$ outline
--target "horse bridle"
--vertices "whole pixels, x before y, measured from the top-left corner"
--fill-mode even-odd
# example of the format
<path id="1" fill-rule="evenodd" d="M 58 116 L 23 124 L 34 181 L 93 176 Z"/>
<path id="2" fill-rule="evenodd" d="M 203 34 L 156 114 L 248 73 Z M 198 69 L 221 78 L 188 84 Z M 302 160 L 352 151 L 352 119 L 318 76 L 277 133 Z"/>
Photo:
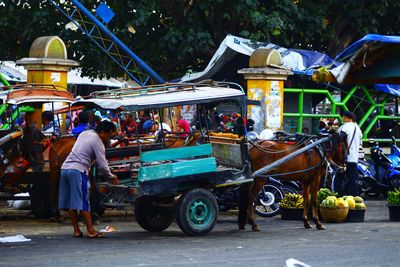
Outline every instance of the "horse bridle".
<path id="1" fill-rule="evenodd" d="M 343 157 L 344 161 L 345 161 L 349 152 L 349 149 L 346 142 L 345 143 L 346 138 L 346 135 L 342 133 L 339 133 L 338 136 L 339 139 L 342 144 L 343 149 L 342 154 L 343 152 Z M 328 157 L 325 157 L 325 160 L 331 165 L 338 169 L 341 169 L 345 168 L 345 165 L 342 165 L 342 166 L 338 164 Z M 334 138 L 333 137 L 332 133 L 329 138 L 330 148 L 328 149 L 333 149 L 334 145 L 332 138 Z M 321 146 L 324 151 L 325 155 L 329 155 L 329 151 L 323 146 Z"/>

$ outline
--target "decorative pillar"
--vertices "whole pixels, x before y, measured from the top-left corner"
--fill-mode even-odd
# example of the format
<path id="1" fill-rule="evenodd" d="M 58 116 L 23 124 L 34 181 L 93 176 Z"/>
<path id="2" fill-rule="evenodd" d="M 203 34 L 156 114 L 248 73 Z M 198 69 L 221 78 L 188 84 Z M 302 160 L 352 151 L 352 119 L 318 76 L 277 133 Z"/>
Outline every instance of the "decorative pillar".
<path id="1" fill-rule="evenodd" d="M 283 117 L 284 109 L 283 105 L 284 95 L 283 90 L 285 81 L 289 75 L 293 75 L 293 72 L 290 71 L 281 67 L 282 61 L 279 54 L 276 50 L 268 49 L 257 49 L 251 55 L 249 63 L 249 68 L 242 69 L 238 71 L 239 74 L 243 74 L 247 82 L 247 99 L 258 101 L 260 105 L 253 103 L 249 103 L 247 110 L 247 118 L 255 120 L 254 130 L 259 133 L 265 129 L 270 129 L 273 131 L 278 131 L 283 129 Z"/>
<path id="2" fill-rule="evenodd" d="M 36 39 L 33 43 L 30 49 L 28 58 L 24 58 L 17 61 L 17 64 L 24 66 L 28 73 L 27 76 L 27 83 L 44 84 L 51 84 L 56 85 L 58 90 L 67 90 L 67 79 L 69 70 L 74 67 L 79 66 L 79 63 L 75 61 L 67 59 L 67 51 L 64 42 L 57 36 L 44 36 Z M 27 126 L 32 123 L 36 123 L 38 127 L 41 127 L 41 119 L 42 105 L 34 107 L 36 112 L 27 114 L 26 120 Z"/>

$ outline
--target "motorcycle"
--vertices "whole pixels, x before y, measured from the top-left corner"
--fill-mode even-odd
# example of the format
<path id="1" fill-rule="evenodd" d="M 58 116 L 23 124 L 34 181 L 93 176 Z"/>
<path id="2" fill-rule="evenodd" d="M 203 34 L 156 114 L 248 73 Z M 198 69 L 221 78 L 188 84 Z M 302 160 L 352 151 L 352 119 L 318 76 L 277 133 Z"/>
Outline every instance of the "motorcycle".
<path id="1" fill-rule="evenodd" d="M 392 139 L 392 143 L 390 149 L 390 153 L 391 154 L 387 155 L 388 159 L 392 162 L 393 166 L 398 167 L 396 166 L 400 166 L 400 149 L 398 146 L 397 148 L 395 137 L 393 136 L 390 138 Z"/>
<path id="2" fill-rule="evenodd" d="M 374 144 L 371 147 L 371 158 L 373 162 L 371 166 L 371 177 L 367 177 L 360 182 L 362 192 L 369 196 L 377 196 L 381 193 L 385 195 L 389 191 L 400 186 L 400 166 L 399 161 L 400 151 L 396 145 L 394 137 L 392 137 L 393 143 L 392 141 L 391 152 L 389 155 L 385 155 L 382 150 L 378 143 L 373 140 L 369 141 Z"/>
<path id="3" fill-rule="evenodd" d="M 262 217 L 272 217 L 280 213 L 279 207 L 279 203 L 283 198 L 285 194 L 290 193 L 299 193 L 300 187 L 298 183 L 293 181 L 286 181 L 280 182 L 282 181 L 270 177 L 268 182 L 264 186 L 257 196 L 254 203 L 254 207 L 256 214 Z"/>
<path id="4" fill-rule="evenodd" d="M 272 217 L 279 214 L 279 203 L 286 193 L 298 193 L 300 188 L 296 182 L 290 181 L 286 182 L 282 182 L 276 179 L 269 177 L 267 182 L 257 196 L 254 203 L 255 212 L 260 216 L 265 217 Z M 239 202 L 239 190 L 240 186 L 237 186 L 232 189 L 221 191 L 217 191 L 213 192 L 216 197 L 219 207 L 219 211 L 227 211 L 233 209 L 237 207 Z"/>

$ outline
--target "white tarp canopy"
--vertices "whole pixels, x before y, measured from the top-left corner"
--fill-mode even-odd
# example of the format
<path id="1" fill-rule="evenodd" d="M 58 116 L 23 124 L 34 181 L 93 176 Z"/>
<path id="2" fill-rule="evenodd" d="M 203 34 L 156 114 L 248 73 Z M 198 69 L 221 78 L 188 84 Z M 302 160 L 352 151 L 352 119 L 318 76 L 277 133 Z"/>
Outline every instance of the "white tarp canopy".
<path id="1" fill-rule="evenodd" d="M 304 74 L 310 71 L 312 75 L 312 69 L 330 64 L 333 60 L 328 56 L 320 52 L 295 49 L 289 49 L 267 42 L 252 42 L 251 40 L 231 35 L 227 35 L 222 42 L 207 66 L 203 71 L 195 73 L 187 74 L 179 80 L 183 82 L 196 81 L 211 79 L 216 73 L 225 71 L 226 64 L 238 54 L 241 54 L 250 57 L 253 51 L 258 48 L 276 49 L 280 53 L 283 63 L 283 67 L 293 71 L 294 72 Z M 238 65 L 236 69 L 245 68 L 249 65 L 241 66 Z"/>
<path id="2" fill-rule="evenodd" d="M 107 87 L 120 88 L 125 84 L 115 79 L 96 79 L 98 78 L 93 79 L 89 77 L 85 76 L 81 77 L 81 69 L 79 68 L 69 70 L 68 75 L 68 84 L 84 85 L 101 86 Z M 12 61 L 1 61 L 0 68 L 0 72 L 8 82 L 14 82 L 23 83 L 27 81 L 27 71 L 24 67 L 16 65 L 16 63 Z"/>

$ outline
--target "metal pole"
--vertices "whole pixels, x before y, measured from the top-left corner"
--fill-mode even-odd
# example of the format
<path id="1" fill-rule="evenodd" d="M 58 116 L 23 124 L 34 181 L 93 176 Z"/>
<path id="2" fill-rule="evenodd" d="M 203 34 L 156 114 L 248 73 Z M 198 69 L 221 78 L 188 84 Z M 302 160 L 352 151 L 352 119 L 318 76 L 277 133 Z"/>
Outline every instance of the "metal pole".
<path id="1" fill-rule="evenodd" d="M 303 114 L 304 96 L 304 90 L 302 90 L 299 95 L 298 110 L 300 117 L 299 115 L 297 131 L 300 133 L 302 132 L 303 122 Z"/>
<path id="2" fill-rule="evenodd" d="M 165 83 L 165 80 L 162 78 L 152 69 L 122 42 L 106 27 L 89 11 L 78 1 L 76 0 L 71 0 L 73 3 L 75 5 L 86 15 L 107 35 L 116 43 L 130 56 L 137 61 L 140 66 L 145 70 L 154 78 L 159 82 L 161 83 Z"/>

